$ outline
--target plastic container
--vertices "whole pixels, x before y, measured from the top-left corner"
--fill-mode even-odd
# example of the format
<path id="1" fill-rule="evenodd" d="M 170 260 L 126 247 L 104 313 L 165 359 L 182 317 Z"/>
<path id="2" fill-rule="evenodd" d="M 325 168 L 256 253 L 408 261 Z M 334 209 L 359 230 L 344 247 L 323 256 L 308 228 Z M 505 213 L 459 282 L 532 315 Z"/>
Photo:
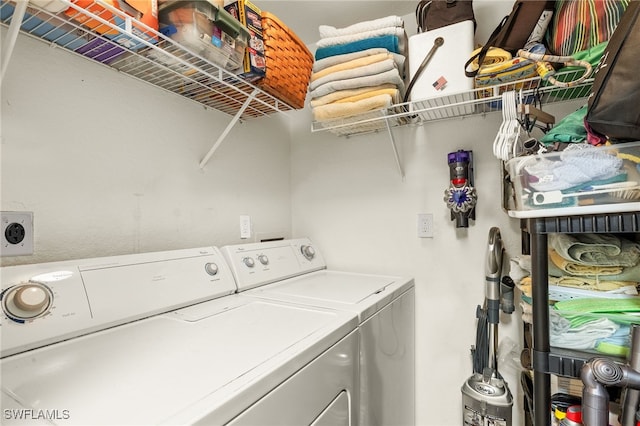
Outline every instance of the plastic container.
<path id="1" fill-rule="evenodd" d="M 557 215 L 564 214 L 583 214 L 610 211 L 634 211 L 640 209 L 640 141 L 599 147 L 583 143 L 574 144 L 559 152 L 535 154 L 513 158 L 505 164 L 513 187 L 513 198 L 509 208 L 519 212 L 530 212 L 550 210 Z M 527 215 L 512 215 L 516 217 L 527 217 Z"/>
<path id="2" fill-rule="evenodd" d="M 197 55 L 230 71 L 235 71 L 242 67 L 245 50 L 248 44 L 249 36 L 249 31 L 227 12 L 223 9 L 217 7 L 213 2 L 205 1 L 168 1 L 161 4 L 159 15 L 161 32 Z"/>

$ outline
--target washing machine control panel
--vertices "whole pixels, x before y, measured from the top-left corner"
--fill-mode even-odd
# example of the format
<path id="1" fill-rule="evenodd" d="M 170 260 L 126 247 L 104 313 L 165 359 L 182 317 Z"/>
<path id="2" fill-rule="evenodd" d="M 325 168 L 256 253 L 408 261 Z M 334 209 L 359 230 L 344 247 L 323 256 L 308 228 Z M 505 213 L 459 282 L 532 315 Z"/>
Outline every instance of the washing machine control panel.
<path id="1" fill-rule="evenodd" d="M 0 305 L 2 312 L 0 319 L 2 338 L 1 357 L 53 343 L 73 337 L 233 293 L 236 289 L 235 281 L 220 251 L 212 246 L 203 248 L 87 259 L 71 261 L 4 267 L 1 271 Z"/>
<path id="2" fill-rule="evenodd" d="M 226 246 L 221 249 L 226 260 L 231 268 L 240 291 L 268 284 L 283 279 L 326 268 L 325 261 L 312 242 L 306 238 L 243 244 Z"/>

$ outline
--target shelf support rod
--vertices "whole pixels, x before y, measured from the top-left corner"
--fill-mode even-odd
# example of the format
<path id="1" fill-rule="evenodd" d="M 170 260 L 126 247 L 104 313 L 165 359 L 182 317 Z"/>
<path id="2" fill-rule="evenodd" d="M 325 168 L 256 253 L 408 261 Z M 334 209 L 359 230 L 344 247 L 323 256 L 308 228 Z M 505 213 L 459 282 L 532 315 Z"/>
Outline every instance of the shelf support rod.
<path id="1" fill-rule="evenodd" d="M 28 2 L 24 1 L 22 2 L 17 2 L 6 37 L 2 46 L 2 54 L 0 60 L 0 86 L 4 80 L 5 73 L 8 67 L 10 60 L 24 16 L 25 16 Z"/>
<path id="2" fill-rule="evenodd" d="M 405 175 L 403 167 L 400 159 L 395 140 L 389 121 L 385 111 L 384 118 L 387 130 L 390 140 L 395 159 L 398 169 L 403 181 L 405 180 Z"/>
<path id="3" fill-rule="evenodd" d="M 211 157 L 218 148 L 223 141 L 231 130 L 239 120 L 248 106 L 255 97 L 260 91 L 256 88 L 252 92 L 247 98 L 241 107 L 237 112 L 232 119 L 228 124 L 222 133 L 200 163 L 200 168 L 203 169 Z"/>

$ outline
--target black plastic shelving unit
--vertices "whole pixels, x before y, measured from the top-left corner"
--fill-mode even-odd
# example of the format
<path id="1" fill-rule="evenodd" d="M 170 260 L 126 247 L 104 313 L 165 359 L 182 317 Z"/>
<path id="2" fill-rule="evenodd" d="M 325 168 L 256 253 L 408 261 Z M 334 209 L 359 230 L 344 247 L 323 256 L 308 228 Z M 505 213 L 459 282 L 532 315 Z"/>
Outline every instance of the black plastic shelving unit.
<path id="1" fill-rule="evenodd" d="M 630 211 L 630 212 L 530 218 L 521 220 L 521 226 L 528 239 L 532 265 L 532 282 L 533 336 L 531 355 L 533 374 L 533 388 L 534 426 L 548 426 L 551 397 L 550 383 L 551 375 L 558 375 L 568 377 L 579 377 L 580 367 L 594 355 L 588 353 L 551 348 L 549 341 L 548 256 L 548 233 L 593 233 L 640 234 L 640 211 Z"/>

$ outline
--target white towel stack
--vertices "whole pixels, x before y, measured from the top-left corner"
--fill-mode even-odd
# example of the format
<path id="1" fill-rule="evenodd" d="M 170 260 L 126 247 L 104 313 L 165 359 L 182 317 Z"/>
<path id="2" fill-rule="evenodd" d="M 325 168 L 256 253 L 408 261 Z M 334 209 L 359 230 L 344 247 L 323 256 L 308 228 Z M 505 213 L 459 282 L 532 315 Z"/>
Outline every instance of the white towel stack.
<path id="1" fill-rule="evenodd" d="M 342 29 L 323 25 L 319 27 L 320 39 L 317 45 L 316 57 L 309 86 L 310 100 L 314 121 L 330 127 L 337 123 L 346 123 L 358 121 L 368 118 L 367 114 L 379 117 L 380 111 L 402 101 L 405 85 L 406 35 L 402 18 L 397 16 L 389 16 L 384 18 L 361 22 Z M 376 130 L 385 124 L 376 121 L 358 125 L 357 130 L 350 126 L 349 133 Z M 340 129 L 330 129 L 335 133 L 341 134 Z"/>

